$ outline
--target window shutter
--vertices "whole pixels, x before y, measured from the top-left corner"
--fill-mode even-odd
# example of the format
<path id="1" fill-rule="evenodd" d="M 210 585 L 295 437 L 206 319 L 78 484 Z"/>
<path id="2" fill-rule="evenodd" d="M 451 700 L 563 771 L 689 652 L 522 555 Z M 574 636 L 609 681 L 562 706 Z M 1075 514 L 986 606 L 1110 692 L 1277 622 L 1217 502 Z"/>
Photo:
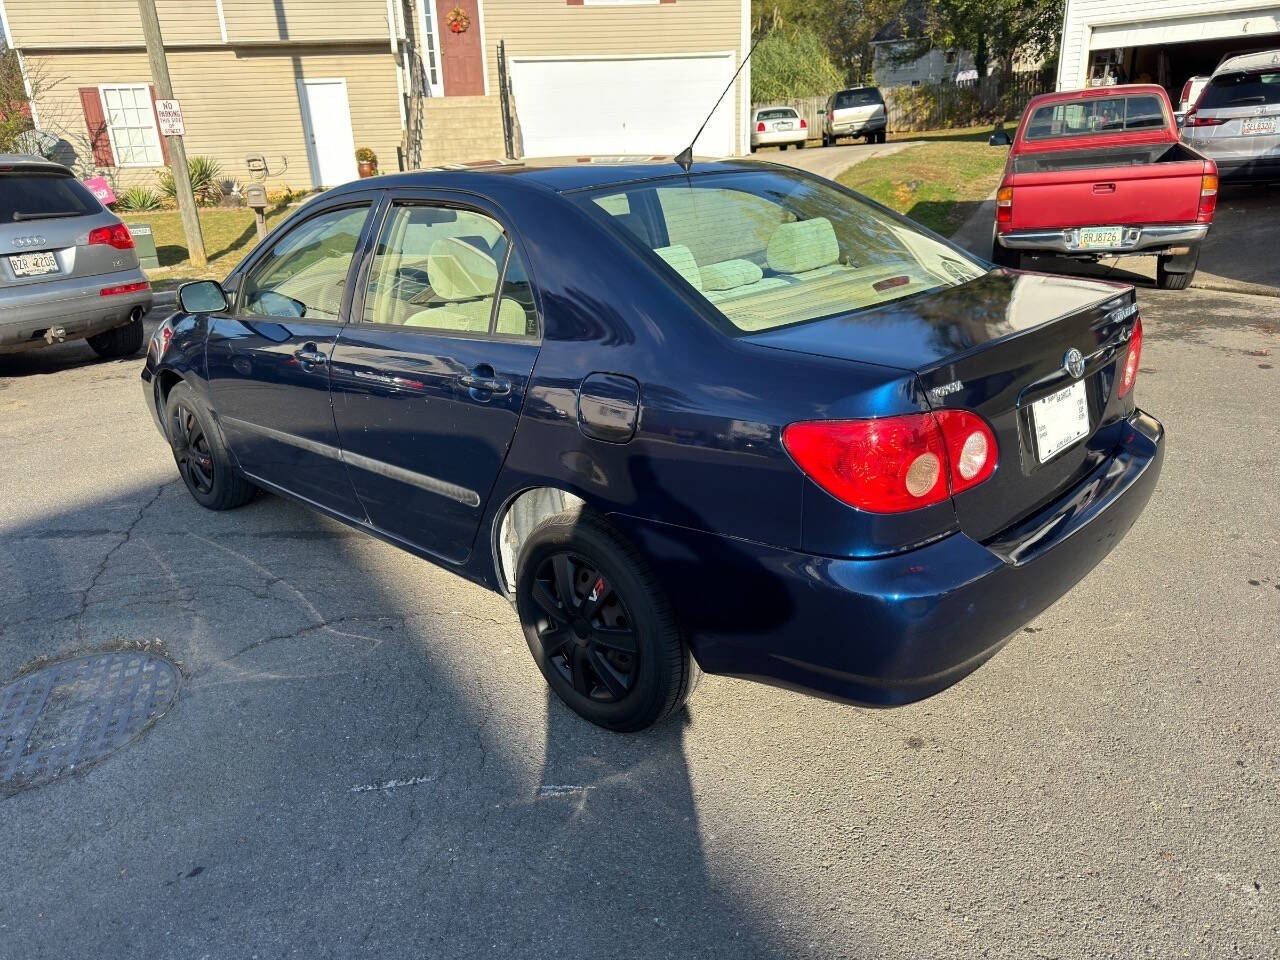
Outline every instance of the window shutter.
<path id="1" fill-rule="evenodd" d="M 106 120 L 99 92 L 96 87 L 80 87 L 79 91 L 94 162 L 98 167 L 113 167 L 115 163 L 111 148 Z"/>
<path id="2" fill-rule="evenodd" d="M 157 136 L 161 145 L 162 157 L 165 165 L 169 165 L 169 152 L 167 142 L 167 138 L 160 133 L 160 127 L 155 104 L 156 100 L 156 92 L 154 86 L 150 85 L 149 91 L 153 109 L 153 115 L 156 125 Z"/>

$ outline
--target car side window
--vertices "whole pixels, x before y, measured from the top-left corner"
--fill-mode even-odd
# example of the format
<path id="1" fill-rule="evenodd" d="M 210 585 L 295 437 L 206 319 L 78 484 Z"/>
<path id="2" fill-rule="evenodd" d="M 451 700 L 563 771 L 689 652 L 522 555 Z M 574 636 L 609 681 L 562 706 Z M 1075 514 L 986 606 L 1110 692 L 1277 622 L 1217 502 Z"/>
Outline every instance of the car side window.
<path id="1" fill-rule="evenodd" d="M 474 211 L 421 203 L 397 203 L 389 211 L 376 247 L 365 298 L 363 322 L 479 334 L 537 336 L 537 315 L 528 276 L 522 260 L 498 221 Z"/>
<path id="2" fill-rule="evenodd" d="M 281 238 L 252 270 L 244 283 L 239 300 L 241 313 L 282 318 L 340 321 L 342 304 L 349 272 L 369 208 L 368 204 L 329 211 L 308 219 Z"/>

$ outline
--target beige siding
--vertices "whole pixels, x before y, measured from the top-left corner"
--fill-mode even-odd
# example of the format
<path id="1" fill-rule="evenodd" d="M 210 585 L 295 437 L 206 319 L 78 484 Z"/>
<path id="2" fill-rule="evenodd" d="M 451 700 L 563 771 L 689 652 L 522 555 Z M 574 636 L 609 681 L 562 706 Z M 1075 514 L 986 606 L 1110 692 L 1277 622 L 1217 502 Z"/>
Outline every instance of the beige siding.
<path id="1" fill-rule="evenodd" d="M 244 50 L 170 51 L 169 60 L 175 95 L 182 103 L 187 133 L 185 143 L 188 156 L 209 155 L 221 161 L 224 177 L 244 182 L 251 180 L 243 158 L 250 154 L 266 154 L 270 170 L 268 189 L 311 187 L 311 176 L 296 81 L 298 77 L 346 79 L 355 144 L 374 148 L 383 172 L 395 172 L 401 131 L 395 61 L 388 49 L 365 46 L 344 49 Z M 42 127 L 63 135 L 82 164 L 91 163 L 78 87 L 116 83 L 148 83 L 151 77 L 143 53 L 104 52 L 31 56 L 31 63 L 59 82 L 37 105 Z M 101 172 L 119 186 L 154 183 L 157 169 L 115 168 Z"/>
<path id="2" fill-rule="evenodd" d="M 489 87 L 490 93 L 498 93 L 497 43 L 505 39 L 507 57 L 594 56 L 624 56 L 638 54 L 735 52 L 735 69 L 745 51 L 741 49 L 744 0 L 678 0 L 674 3 L 627 5 L 569 5 L 563 0 L 482 0 Z M 738 127 L 743 124 L 740 91 L 734 90 Z M 707 103 L 708 113 L 714 104 Z"/>
<path id="3" fill-rule="evenodd" d="M 359 39 L 382 40 L 390 44 L 386 0 L 222 0 L 230 42 L 235 43 L 276 41 L 282 40 L 316 42 Z"/>
<path id="4" fill-rule="evenodd" d="M 96 47 L 141 45 L 142 37 L 137 0 L 4 0 L 15 46 L 20 48 L 41 47 L 51 48 L 79 47 L 91 44 Z M 157 0 L 157 10 L 166 44 L 221 43 L 215 0 Z"/>

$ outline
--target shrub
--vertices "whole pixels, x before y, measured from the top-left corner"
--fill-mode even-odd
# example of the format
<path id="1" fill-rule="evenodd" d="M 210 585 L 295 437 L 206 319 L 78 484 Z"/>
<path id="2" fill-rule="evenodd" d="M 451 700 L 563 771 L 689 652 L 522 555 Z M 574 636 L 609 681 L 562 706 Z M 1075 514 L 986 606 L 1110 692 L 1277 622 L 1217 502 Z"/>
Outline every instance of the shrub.
<path id="1" fill-rule="evenodd" d="M 160 195 L 156 190 L 142 186 L 134 186 L 125 190 L 118 196 L 115 206 L 120 210 L 130 212 L 160 210 L 162 199 Z"/>
<path id="2" fill-rule="evenodd" d="M 221 165 L 214 159 L 207 156 L 195 156 L 188 159 L 188 170 L 194 195 L 198 206 L 212 206 L 220 203 L 223 195 L 221 179 Z M 158 184 L 163 195 L 170 201 L 176 202 L 176 189 L 171 172 L 165 170 L 158 176 Z"/>
<path id="3" fill-rule="evenodd" d="M 357 161 L 363 163 L 377 163 L 377 157 L 375 152 L 370 148 L 366 146 L 357 149 L 355 155 Z"/>
<path id="4" fill-rule="evenodd" d="M 777 102 L 812 96 L 825 96 L 843 85 L 844 78 L 816 33 L 808 28 L 776 29 L 760 41 L 753 58 L 751 77 L 753 103 Z"/>

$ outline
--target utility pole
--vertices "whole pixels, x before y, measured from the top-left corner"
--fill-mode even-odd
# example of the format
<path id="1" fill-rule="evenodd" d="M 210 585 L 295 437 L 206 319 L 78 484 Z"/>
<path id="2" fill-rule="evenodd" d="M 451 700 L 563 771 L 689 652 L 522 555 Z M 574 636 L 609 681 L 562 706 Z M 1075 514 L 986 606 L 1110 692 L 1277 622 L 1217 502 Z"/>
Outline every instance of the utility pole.
<path id="1" fill-rule="evenodd" d="M 166 137 L 177 203 L 186 237 L 189 260 L 194 267 L 203 268 L 208 264 L 194 195 L 191 184 L 184 143 L 181 136 Z M 174 99 L 160 25 L 154 0 L 137 0 L 150 68 L 158 99 L 166 100 Z"/>

